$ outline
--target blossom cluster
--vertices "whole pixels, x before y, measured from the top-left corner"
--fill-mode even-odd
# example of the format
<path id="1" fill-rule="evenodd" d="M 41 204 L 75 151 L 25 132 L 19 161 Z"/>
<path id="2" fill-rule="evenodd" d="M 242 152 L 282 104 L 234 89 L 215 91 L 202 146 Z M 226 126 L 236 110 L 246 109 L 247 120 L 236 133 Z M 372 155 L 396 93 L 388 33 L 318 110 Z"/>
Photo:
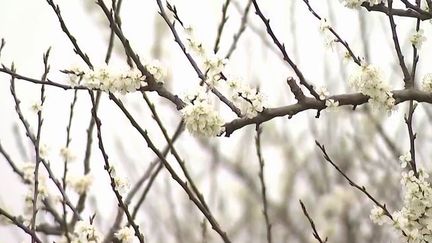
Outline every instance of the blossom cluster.
<path id="1" fill-rule="evenodd" d="M 90 89 L 99 89 L 106 92 L 119 93 L 124 94 L 136 91 L 143 86 L 147 76 L 142 75 L 140 71 L 136 69 L 130 69 L 126 71 L 116 72 L 111 68 L 105 67 L 101 67 L 94 70 L 86 70 L 86 71 L 75 68 L 68 72 L 69 84 L 73 87 L 79 85 L 79 84 L 85 86 Z M 167 71 L 165 67 L 163 67 L 159 61 L 155 60 L 145 65 L 145 67 L 149 73 L 153 76 L 156 82 L 163 84 L 167 76 Z"/>
<path id="2" fill-rule="evenodd" d="M 134 229 L 130 226 L 125 226 L 117 231 L 114 235 L 121 243 L 132 243 L 134 238 L 135 233 Z"/>
<path id="3" fill-rule="evenodd" d="M 102 235 L 95 227 L 95 226 L 87 222 L 81 220 L 76 223 L 73 234 L 71 238 L 71 242 L 74 243 L 97 243 L 102 242 Z"/>
<path id="4" fill-rule="evenodd" d="M 378 68 L 372 65 L 362 62 L 361 66 L 359 66 L 355 72 L 350 76 L 349 82 L 352 87 L 361 93 L 370 97 L 369 102 L 373 107 L 379 110 L 392 111 L 395 106 L 395 100 L 390 90 L 390 87 L 384 80 L 381 73 Z"/>
<path id="5" fill-rule="evenodd" d="M 250 118 L 254 117 L 264 110 L 264 106 L 263 102 L 264 100 L 264 96 L 258 90 L 247 85 L 241 82 L 237 79 L 229 79 L 226 84 L 227 84 L 231 99 L 235 105 L 239 108 L 242 114 L 247 117 Z"/>
<path id="6" fill-rule="evenodd" d="M 88 192 L 91 186 L 93 181 L 93 177 L 89 174 L 85 174 L 87 175 L 79 176 L 72 176 L 68 177 L 67 183 L 71 186 L 74 191 L 80 195 L 81 195 Z"/>
<path id="7" fill-rule="evenodd" d="M 426 37 L 425 37 L 423 29 L 419 29 L 418 31 L 416 30 L 411 34 L 410 39 L 409 39 L 411 43 L 414 47 L 418 49 L 421 48 L 422 45 L 425 40 L 426 42 Z"/>
<path id="8" fill-rule="evenodd" d="M 383 209 L 376 207 L 373 208 L 370 216 L 373 222 L 380 225 L 384 224 L 391 224 L 395 229 L 399 231 L 406 242 L 413 243 L 421 243 L 432 242 L 432 188 L 430 184 L 427 180 L 429 176 L 426 172 L 419 170 L 417 175 L 413 172 L 415 171 L 411 170 L 408 172 L 402 172 L 402 177 L 401 182 L 404 193 L 403 207 L 398 211 L 392 213 L 393 222 L 385 216 Z M 400 156 L 401 167 L 405 168 L 407 164 L 411 161 L 411 157 L 408 152 L 407 154 Z"/>
<path id="9" fill-rule="evenodd" d="M 385 0 L 340 0 L 345 7 L 353 9 L 359 8 L 363 3 L 368 3 L 371 5 L 375 5 L 379 4 L 384 3 L 387 1 Z"/>
<path id="10" fill-rule="evenodd" d="M 428 92 L 432 92 L 432 73 L 429 73 L 425 75 L 422 80 L 422 88 L 423 90 Z"/>
<path id="11" fill-rule="evenodd" d="M 115 167 L 111 166 L 109 170 L 110 176 L 113 180 L 115 189 L 122 195 L 128 191 L 130 187 L 130 185 L 126 178 L 118 175 L 117 171 L 116 171 Z"/>
<path id="12" fill-rule="evenodd" d="M 203 89 L 200 89 L 196 95 L 187 97 L 188 105 L 184 108 L 181 111 L 186 127 L 192 134 L 199 136 L 205 136 L 210 137 L 218 135 L 224 131 L 223 123 L 224 124 L 222 119 L 219 115 L 214 109 Z"/>
<path id="13" fill-rule="evenodd" d="M 215 136 L 220 134 L 224 131 L 223 124 L 223 120 L 215 110 L 208 94 L 209 89 L 217 88 L 226 90 L 226 94 L 232 104 L 240 110 L 242 117 L 250 118 L 254 117 L 264 110 L 263 101 L 264 97 L 258 90 L 240 82 L 237 78 L 228 78 L 223 74 L 227 60 L 218 56 L 208 51 L 204 46 L 195 36 L 192 27 L 186 27 L 185 31 L 188 44 L 188 51 L 197 56 L 200 63 L 205 70 L 205 84 L 210 88 L 206 90 L 202 88 L 196 93 L 189 97 L 186 97 L 187 101 L 186 107 L 181 110 L 186 126 L 192 134 L 200 136 Z M 221 82 L 221 80 L 226 80 L 226 82 Z"/>
<path id="14" fill-rule="evenodd" d="M 35 184 L 35 163 L 27 162 L 22 165 L 20 169 L 22 173 L 24 182 L 29 187 L 24 197 L 24 209 L 25 215 L 30 217 L 33 212 L 33 204 Z M 38 197 L 36 203 L 36 208 L 40 204 L 42 200 L 48 197 L 48 190 L 46 182 L 46 177 L 39 173 L 38 178 Z"/>

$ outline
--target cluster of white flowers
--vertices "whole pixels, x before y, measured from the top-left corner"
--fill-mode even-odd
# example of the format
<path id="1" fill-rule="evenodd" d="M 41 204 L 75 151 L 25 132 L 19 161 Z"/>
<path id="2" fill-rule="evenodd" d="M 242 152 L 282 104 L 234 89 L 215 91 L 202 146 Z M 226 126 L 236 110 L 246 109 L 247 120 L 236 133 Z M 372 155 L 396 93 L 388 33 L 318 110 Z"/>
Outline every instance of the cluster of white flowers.
<path id="1" fill-rule="evenodd" d="M 188 105 L 184 108 L 181 111 L 186 127 L 192 134 L 199 136 L 204 136 L 211 137 L 216 136 L 224 131 L 223 123 L 224 124 L 222 119 L 210 103 L 204 96 L 203 92 L 199 92 L 196 97 L 196 98 L 189 101 Z"/>
<path id="2" fill-rule="evenodd" d="M 384 3 L 387 1 L 385 0 L 340 0 L 344 6 L 350 8 L 354 9 L 358 8 L 364 3 L 369 3 L 371 5 L 375 5 L 379 4 Z"/>
<path id="3" fill-rule="evenodd" d="M 134 234 L 135 234 L 134 230 L 130 225 L 129 227 L 124 227 L 122 228 L 117 232 L 113 235 L 122 243 L 132 243 L 134 238 Z"/>
<path id="4" fill-rule="evenodd" d="M 38 113 L 38 112 L 42 111 L 42 106 L 40 101 L 35 101 L 37 102 L 33 102 L 30 108 L 34 113 Z"/>
<path id="5" fill-rule="evenodd" d="M 320 100 L 325 100 L 330 94 L 326 87 L 322 86 L 320 88 L 319 86 L 316 90 L 317 94 L 318 93 Z"/>
<path id="6" fill-rule="evenodd" d="M 67 181 L 75 192 L 81 195 L 88 192 L 91 186 L 93 181 L 93 177 L 89 174 L 85 174 L 87 175 L 79 176 L 74 176 L 68 177 L 68 179 Z"/>
<path id="7" fill-rule="evenodd" d="M 167 78 L 167 74 L 168 72 L 166 68 L 157 60 L 154 60 L 149 63 L 145 65 L 146 68 L 149 73 L 153 75 L 153 76 L 156 81 L 157 82 L 161 84 L 165 83 L 165 79 Z"/>
<path id="8" fill-rule="evenodd" d="M 415 29 L 411 35 L 410 39 L 409 39 L 412 45 L 416 47 L 417 49 L 421 48 L 422 45 L 425 40 L 426 42 L 426 37 L 425 37 L 423 29 L 419 29 L 417 32 Z"/>
<path id="9" fill-rule="evenodd" d="M 422 88 L 423 90 L 428 92 L 432 92 L 432 73 L 428 73 L 423 77 L 422 82 Z"/>
<path id="10" fill-rule="evenodd" d="M 234 78 L 227 81 L 228 91 L 230 94 L 231 99 L 235 105 L 239 108 L 243 116 L 250 118 L 254 117 L 264 110 L 264 96 L 256 89 L 249 86 Z"/>
<path id="11" fill-rule="evenodd" d="M 76 157 L 73 153 L 70 148 L 66 147 L 64 147 L 60 149 L 60 154 L 64 160 L 70 162 L 76 159 Z"/>
<path id="12" fill-rule="evenodd" d="M 111 166 L 109 170 L 110 174 L 110 175 L 113 179 L 115 188 L 121 195 L 125 194 L 129 189 L 130 188 L 130 184 L 129 183 L 125 177 L 119 176 L 114 166 Z"/>
<path id="13" fill-rule="evenodd" d="M 25 215 L 31 217 L 33 210 L 33 201 L 35 185 L 35 162 L 27 162 L 20 166 L 20 170 L 23 174 L 23 179 L 28 188 L 24 197 L 24 211 Z M 46 177 L 39 173 L 38 178 L 38 196 L 36 206 L 38 208 L 42 200 L 48 197 L 49 193 L 48 194 L 48 189 L 46 183 Z"/>
<path id="14" fill-rule="evenodd" d="M 426 179 L 430 176 L 425 172 L 419 169 L 417 177 L 414 172 L 411 170 L 408 172 L 402 172 L 402 177 L 401 182 L 404 193 L 404 203 L 401 209 L 392 213 L 393 222 L 384 215 L 384 211 L 380 208 L 376 207 L 372 209 L 370 217 L 374 223 L 381 225 L 384 223 L 391 225 L 400 232 L 405 241 L 411 243 L 421 243 L 432 242 L 432 188 L 430 184 Z M 407 164 L 411 161 L 411 155 L 408 153 L 400 156 L 401 167 L 405 168 Z"/>
<path id="15" fill-rule="evenodd" d="M 71 236 L 72 243 L 97 243 L 102 242 L 102 236 L 100 232 L 96 229 L 94 225 L 91 224 L 81 220 L 76 223 L 74 231 L 72 237 Z"/>
<path id="16" fill-rule="evenodd" d="M 85 71 L 77 69 L 70 70 L 73 71 L 68 74 L 69 80 L 69 84 L 73 87 L 79 84 L 81 84 L 91 89 L 99 89 L 103 91 L 108 92 L 119 93 L 124 94 L 135 91 L 141 87 L 146 78 L 136 69 L 131 69 L 125 72 L 117 73 L 109 70 L 108 67 L 104 67 L 93 70 Z M 148 68 L 154 76 L 161 79 L 156 81 L 163 82 L 163 78 L 164 70 L 155 64 L 149 64 L 147 68 Z"/>
<path id="17" fill-rule="evenodd" d="M 250 118 L 254 117 L 264 110 L 263 102 L 264 98 L 262 94 L 255 89 L 243 84 L 236 78 L 223 78 L 228 80 L 221 85 L 222 75 L 226 65 L 227 60 L 210 53 L 204 46 L 195 36 L 192 27 L 187 27 L 185 30 L 190 52 L 198 57 L 205 71 L 206 76 L 205 83 L 211 87 L 221 88 L 226 88 L 231 101 L 236 107 L 240 109 L 242 116 Z M 208 97 L 208 92 L 202 89 L 190 97 L 186 97 L 188 103 L 186 107 L 181 110 L 186 126 L 191 133 L 200 136 L 215 136 L 220 134 L 225 129 L 222 127 L 223 122 L 218 113 L 214 110 L 213 106 Z"/>
<path id="18" fill-rule="evenodd" d="M 330 48 L 332 51 L 336 42 L 337 41 L 333 35 L 329 30 L 329 29 L 331 26 L 327 19 L 325 18 L 321 18 L 319 30 L 324 36 L 324 43 L 326 48 Z"/>
<path id="19" fill-rule="evenodd" d="M 374 205 L 371 211 L 370 218 L 371 219 L 373 223 L 380 225 L 384 225 L 383 224 L 388 222 L 388 219 L 384 212 L 383 208 L 379 207 L 375 205 Z"/>
<path id="20" fill-rule="evenodd" d="M 402 168 L 406 168 L 406 166 L 410 163 L 412 159 L 411 157 L 411 153 L 409 152 L 408 152 L 404 154 L 399 157 L 399 162 L 400 160 L 401 166 Z"/>
<path id="21" fill-rule="evenodd" d="M 365 95 L 370 96 L 369 102 L 373 107 L 379 110 L 392 111 L 395 106 L 395 100 L 390 90 L 390 86 L 385 82 L 379 69 L 369 64 L 362 62 L 361 66 L 358 67 L 356 71 L 352 74 L 349 80 L 350 85 L 355 89 Z"/>
<path id="22" fill-rule="evenodd" d="M 336 111 L 336 109 L 339 105 L 339 101 L 335 101 L 334 99 L 327 99 L 325 103 L 326 107 L 327 107 L 327 111 Z"/>

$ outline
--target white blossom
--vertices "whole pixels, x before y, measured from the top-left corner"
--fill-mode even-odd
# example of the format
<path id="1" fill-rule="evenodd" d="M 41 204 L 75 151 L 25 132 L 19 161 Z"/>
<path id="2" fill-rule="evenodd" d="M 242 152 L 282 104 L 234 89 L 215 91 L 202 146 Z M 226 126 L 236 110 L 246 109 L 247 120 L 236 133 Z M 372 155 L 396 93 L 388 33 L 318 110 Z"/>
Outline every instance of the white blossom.
<path id="1" fill-rule="evenodd" d="M 93 225 L 81 220 L 77 222 L 74 231 L 74 236 L 76 237 L 77 243 L 97 243 L 101 242 L 102 238 L 102 235 Z"/>
<path id="2" fill-rule="evenodd" d="M 113 235 L 122 243 L 131 243 L 133 242 L 134 234 L 135 234 L 134 229 L 130 226 L 128 227 L 124 227 L 122 228 Z"/>
<path id="3" fill-rule="evenodd" d="M 201 57 L 205 57 L 207 54 L 207 52 L 205 48 L 204 47 L 203 43 L 196 38 L 194 33 L 194 29 L 190 26 L 189 26 L 185 28 L 186 37 L 188 46 L 191 51 Z"/>
<path id="4" fill-rule="evenodd" d="M 335 101 L 334 99 L 327 99 L 325 103 L 326 106 L 328 111 L 335 111 L 336 109 L 339 105 L 339 101 Z"/>
<path id="5" fill-rule="evenodd" d="M 73 153 L 69 147 L 64 147 L 60 149 L 60 154 L 64 160 L 70 162 L 76 159 L 76 157 Z"/>
<path id="6" fill-rule="evenodd" d="M 384 210 L 380 207 L 378 207 L 374 205 L 373 209 L 371 211 L 370 218 L 372 221 L 373 222 L 379 225 L 381 225 L 386 222 L 386 217 L 384 213 Z"/>
<path id="7" fill-rule="evenodd" d="M 330 28 L 330 25 L 327 19 L 325 18 L 321 18 L 320 25 L 320 32 L 324 32 Z"/>
<path id="8" fill-rule="evenodd" d="M 407 164 L 411 162 L 411 154 L 412 153 L 408 152 L 404 154 L 399 157 L 399 160 L 401 164 L 401 167 L 404 168 L 408 165 Z"/>
<path id="9" fill-rule="evenodd" d="M 130 184 L 129 183 L 125 177 L 119 176 L 115 168 L 116 167 L 111 166 L 110 170 L 109 168 L 110 174 L 114 182 L 115 189 L 122 195 L 126 193 L 129 189 L 130 188 Z"/>
<path id="10" fill-rule="evenodd" d="M 330 94 L 326 87 L 322 86 L 316 89 L 317 94 L 318 93 L 320 100 L 325 100 Z"/>
<path id="11" fill-rule="evenodd" d="M 224 68 L 227 62 L 227 60 L 221 58 L 216 55 L 212 54 L 214 55 L 207 56 L 204 61 L 204 66 L 206 70 L 212 74 L 218 74 L 223 71 Z"/>
<path id="12" fill-rule="evenodd" d="M 50 150 L 50 149 L 46 144 L 42 143 L 40 143 L 39 146 L 39 155 L 40 157 L 45 159 L 47 157 Z"/>
<path id="13" fill-rule="evenodd" d="M 361 5 L 362 3 L 366 2 L 370 4 L 371 5 L 376 5 L 387 2 L 385 1 L 387 0 L 340 0 L 345 7 L 354 9 L 358 9 Z"/>
<path id="14" fill-rule="evenodd" d="M 68 182 L 76 193 L 81 194 L 87 193 L 92 184 L 93 180 L 93 177 L 89 174 L 85 174 L 87 175 L 79 176 L 73 176 L 68 178 Z"/>
<path id="15" fill-rule="evenodd" d="M 23 164 L 20 169 L 23 174 L 23 179 L 26 181 L 30 182 L 34 181 L 34 175 L 35 167 L 35 163 L 31 162 L 27 162 Z"/>
<path id="16" fill-rule="evenodd" d="M 402 177 L 401 182 L 404 193 L 404 198 L 403 205 L 401 209 L 392 213 L 393 222 L 387 220 L 383 222 L 391 225 L 398 230 L 405 233 L 402 237 L 404 238 L 406 242 L 425 243 L 430 242 L 432 238 L 432 188 L 430 184 L 426 179 L 430 176 L 425 172 L 419 169 L 417 175 L 415 175 L 414 171 L 410 170 L 409 172 L 402 172 Z M 378 220 L 381 214 L 378 210 L 371 212 L 371 218 L 376 224 L 380 224 L 384 221 Z M 401 156 L 400 160 L 403 161 L 400 166 L 404 167 L 404 164 L 411 160 L 411 156 L 407 154 Z"/>
<path id="17" fill-rule="evenodd" d="M 427 92 L 432 92 L 432 73 L 428 73 L 423 77 L 422 82 L 422 89 Z"/>
<path id="18" fill-rule="evenodd" d="M 363 2 L 367 1 L 365 0 L 340 0 L 345 7 L 354 9 L 355 8 L 359 8 Z"/>
<path id="19" fill-rule="evenodd" d="M 166 78 L 167 78 L 167 69 L 157 60 L 153 60 L 153 61 L 145 65 L 145 66 L 149 73 L 153 75 L 154 79 L 159 83 L 164 83 Z"/>
<path id="20" fill-rule="evenodd" d="M 67 74 L 71 76 L 76 75 L 75 79 L 78 79 L 80 75 L 83 75 L 82 81 L 82 85 L 90 89 L 99 89 L 106 92 L 117 92 L 123 94 L 135 91 L 141 87 L 146 78 L 146 77 L 142 75 L 140 71 L 136 69 L 130 69 L 126 71 L 115 72 L 108 67 L 104 66 L 94 69 L 96 70 L 80 71 L 74 71 L 74 74 Z M 153 68 L 149 68 L 153 71 L 156 70 Z M 161 80 L 157 80 L 158 82 Z"/>
<path id="21" fill-rule="evenodd" d="M 236 78 L 231 79 L 227 80 L 227 85 L 230 95 L 230 97 L 233 102 L 240 110 L 242 115 L 249 118 L 253 118 L 254 117 L 264 110 L 265 98 L 263 94 L 256 89 L 252 88 L 248 85 L 242 84 L 241 80 Z"/>
<path id="22" fill-rule="evenodd" d="M 415 29 L 411 35 L 410 40 L 411 44 L 417 48 L 417 49 L 421 48 L 421 47 L 423 43 L 426 39 L 423 29 L 419 29 L 417 32 Z"/>
<path id="23" fill-rule="evenodd" d="M 38 112 L 42 111 L 42 106 L 40 101 L 35 101 L 37 102 L 33 102 L 32 106 L 31 104 L 31 109 L 34 113 L 38 113 Z"/>
<path id="24" fill-rule="evenodd" d="M 206 101 L 198 101 L 198 100 L 194 102 L 187 105 L 181 110 L 182 116 L 186 126 L 190 133 L 198 136 L 211 137 L 219 135 L 220 133 L 224 131 L 223 125 L 224 123 L 222 119 L 219 115 L 210 104 Z"/>
<path id="25" fill-rule="evenodd" d="M 359 66 L 355 72 L 351 75 L 349 81 L 350 85 L 363 94 L 370 97 L 369 102 L 372 106 L 378 110 L 393 111 L 395 104 L 395 100 L 392 93 L 391 94 L 389 85 L 385 82 L 379 69 L 369 64 L 362 62 L 361 66 Z"/>

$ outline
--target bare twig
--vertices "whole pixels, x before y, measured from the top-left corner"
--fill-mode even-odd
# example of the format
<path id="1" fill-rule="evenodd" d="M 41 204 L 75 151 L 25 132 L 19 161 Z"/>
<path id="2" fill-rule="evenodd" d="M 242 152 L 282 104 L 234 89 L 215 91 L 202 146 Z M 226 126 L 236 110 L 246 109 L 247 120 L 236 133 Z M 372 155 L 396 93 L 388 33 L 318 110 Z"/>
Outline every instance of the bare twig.
<path id="1" fill-rule="evenodd" d="M 301 206 L 302 210 L 304 214 L 308 220 L 310 224 L 313 231 L 313 235 L 318 242 L 323 243 L 327 242 L 327 237 L 323 240 L 320 236 L 317 230 L 314 222 L 308 213 L 306 208 L 304 204 L 300 199 L 299 202 Z"/>
<path id="2" fill-rule="evenodd" d="M 222 7 L 222 13 L 221 20 L 218 27 L 216 38 L 213 50 L 214 53 L 217 53 L 219 49 L 219 46 L 223 30 L 226 23 L 228 19 L 227 12 L 229 4 L 230 6 L 231 0 L 226 0 Z"/>
<path id="3" fill-rule="evenodd" d="M 272 225 L 269 218 L 268 212 L 267 193 L 264 175 L 264 168 L 265 162 L 263 156 L 262 157 L 261 138 L 262 129 L 258 124 L 256 127 L 256 151 L 259 163 L 259 176 L 261 187 L 261 195 L 263 206 L 263 213 L 265 220 L 266 229 L 267 237 L 267 243 L 272 243 Z"/>
<path id="4" fill-rule="evenodd" d="M 391 29 L 392 33 L 392 36 L 395 48 L 398 58 L 400 67 L 401 67 L 403 73 L 405 85 L 406 88 L 413 87 L 413 81 L 404 60 L 404 57 L 400 46 L 396 28 L 396 26 L 393 15 L 391 11 L 393 2 L 393 0 L 389 0 L 388 3 L 388 7 L 390 11 L 388 15 Z"/>
<path id="5" fill-rule="evenodd" d="M 229 59 L 235 50 L 240 39 L 240 38 L 246 29 L 246 28 L 248 21 L 248 16 L 252 2 L 253 1 L 249 0 L 243 12 L 242 11 L 242 16 L 240 25 L 238 31 L 234 34 L 232 43 L 225 57 L 227 59 Z"/>
<path id="6" fill-rule="evenodd" d="M 285 48 L 285 44 L 281 43 L 276 36 L 273 31 L 270 25 L 270 20 L 266 18 L 259 7 L 257 2 L 256 0 L 252 0 L 252 2 L 255 8 L 257 14 L 265 25 L 267 30 L 267 32 L 274 42 L 275 44 L 279 49 L 283 57 L 283 60 L 285 60 L 293 70 L 299 79 L 301 85 L 305 86 L 309 91 L 312 96 L 319 100 L 319 96 L 311 84 L 308 83 L 303 75 L 303 74 L 297 66 L 292 60 L 287 53 Z"/>
<path id="7" fill-rule="evenodd" d="M 64 21 L 59 7 L 57 4 L 55 4 L 53 0 L 47 0 L 47 2 L 52 8 L 56 14 L 62 30 L 67 36 L 73 45 L 74 47 L 74 52 L 79 55 L 84 62 L 93 70 L 93 66 L 87 54 L 83 52 L 79 46 L 75 37 L 71 34 Z"/>

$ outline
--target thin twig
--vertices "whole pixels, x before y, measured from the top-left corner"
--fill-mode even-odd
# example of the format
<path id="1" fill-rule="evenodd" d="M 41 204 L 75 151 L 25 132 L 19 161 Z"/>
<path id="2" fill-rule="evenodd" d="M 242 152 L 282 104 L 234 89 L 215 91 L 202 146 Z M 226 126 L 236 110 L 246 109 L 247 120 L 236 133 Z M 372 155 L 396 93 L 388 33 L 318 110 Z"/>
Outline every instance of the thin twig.
<path id="1" fill-rule="evenodd" d="M 393 0 L 388 0 L 388 7 L 390 11 L 388 15 L 391 29 L 392 33 L 392 37 L 393 39 L 394 45 L 398 58 L 400 67 L 401 67 L 403 73 L 405 85 L 406 88 L 413 87 L 412 85 L 412 81 L 411 76 L 405 63 L 403 54 L 400 46 L 396 28 L 396 26 L 392 12 L 391 13 L 392 8 Z"/>
<path id="2" fill-rule="evenodd" d="M 380 203 L 379 201 L 368 192 L 364 186 L 360 186 L 348 177 L 332 160 L 327 153 L 325 149 L 324 145 L 322 145 L 317 141 L 315 141 L 316 145 L 318 146 L 322 153 L 325 160 L 331 164 L 348 182 L 351 186 L 357 189 L 367 196 L 375 205 L 381 208 L 386 216 L 393 221 L 394 221 L 393 217 L 389 211 L 388 210 L 385 204 Z"/>
<path id="3" fill-rule="evenodd" d="M 18 218 L 14 216 L 13 216 L 1 208 L 0 209 L 0 215 L 2 215 L 8 219 L 13 222 L 13 224 L 20 228 L 33 239 L 31 240 L 38 243 L 42 243 L 42 242 L 33 230 L 28 227 Z"/>
<path id="4" fill-rule="evenodd" d="M 264 168 L 265 162 L 263 156 L 262 157 L 261 138 L 262 129 L 258 124 L 256 127 L 256 151 L 259 163 L 259 178 L 261 186 L 261 195 L 263 206 L 263 213 L 265 220 L 267 239 L 267 243 L 272 243 L 272 225 L 269 218 L 268 212 L 267 193 L 265 180 L 264 175 Z"/>
<path id="5" fill-rule="evenodd" d="M 249 0 L 242 14 L 241 21 L 238 31 L 234 34 L 232 43 L 225 57 L 227 59 L 229 59 L 235 50 L 236 50 L 238 42 L 239 42 L 240 38 L 246 29 L 246 28 L 248 21 L 248 16 L 252 2 L 253 1 Z"/>
<path id="6" fill-rule="evenodd" d="M 40 151 L 40 145 L 41 131 L 43 123 L 42 112 L 42 108 L 37 113 L 37 129 L 36 138 L 34 143 L 35 151 L 35 161 L 34 180 L 32 214 L 30 226 L 31 230 L 35 231 L 36 222 L 36 218 L 38 210 L 37 206 L 39 190 L 39 168 L 41 160 Z M 50 51 L 50 47 L 43 56 L 44 70 L 41 80 L 45 80 L 49 72 L 50 68 L 48 61 Z M 45 86 L 41 84 L 40 97 L 40 107 L 43 107 L 45 100 Z M 32 242 L 35 242 L 34 238 L 32 236 Z"/>
<path id="7" fill-rule="evenodd" d="M 265 25 L 266 27 L 267 32 L 272 39 L 275 44 L 279 49 L 283 57 L 283 60 L 285 60 L 293 70 L 299 79 L 301 85 L 305 86 L 309 91 L 312 96 L 319 100 L 319 96 L 318 94 L 314 89 L 312 85 L 308 83 L 303 75 L 303 74 L 297 66 L 292 60 L 289 56 L 285 48 L 285 44 L 281 43 L 274 33 L 270 25 L 270 20 L 266 18 L 259 7 L 257 2 L 256 0 L 252 0 L 252 2 L 256 11 L 256 13 L 260 18 Z"/>
<path id="8" fill-rule="evenodd" d="M 222 14 L 220 22 L 218 26 L 216 38 L 213 50 L 214 53 L 217 53 L 219 49 L 219 46 L 223 30 L 228 19 L 227 12 L 229 4 L 230 6 L 231 0 L 226 0 L 222 7 Z"/>
<path id="9" fill-rule="evenodd" d="M 74 52 L 79 55 L 84 62 L 91 68 L 89 69 L 93 69 L 93 66 L 87 54 L 83 52 L 81 48 L 79 46 L 75 37 L 71 34 L 64 21 L 59 7 L 57 4 L 55 4 L 53 0 L 47 0 L 47 2 L 52 8 L 57 16 L 59 22 L 62 30 L 67 36 L 73 45 L 74 47 Z"/>
<path id="10" fill-rule="evenodd" d="M 201 204 L 200 200 L 196 198 L 196 196 L 187 183 L 182 180 L 170 164 L 159 150 L 154 144 L 147 132 L 147 131 L 142 128 L 133 117 L 120 101 L 113 96 L 109 96 L 118 106 L 122 111 L 127 118 L 138 132 L 144 139 L 150 149 L 154 152 L 164 165 L 172 177 L 182 188 L 186 192 L 190 199 L 204 215 L 210 223 L 215 231 L 217 232 L 225 243 L 229 243 L 231 242 L 228 237 L 226 232 L 222 230 L 218 223 L 212 214 Z"/>
<path id="11" fill-rule="evenodd" d="M 101 127 L 102 125 L 101 121 L 97 115 L 95 98 L 93 93 L 90 91 L 89 93 L 93 107 L 92 112 L 93 118 L 95 122 L 97 130 L 97 135 L 99 148 L 101 152 L 105 163 L 104 167 L 110 179 L 112 189 L 117 199 L 119 207 L 122 208 L 127 218 L 129 223 L 134 230 L 135 236 L 139 239 L 140 243 L 144 243 L 144 235 L 140 232 L 139 227 L 134 221 L 128 209 L 128 206 L 124 202 L 122 197 L 116 187 L 116 184 L 111 172 L 112 172 L 112 168 L 109 162 L 109 158 L 107 152 L 106 154 L 105 148 L 103 143 Z"/>
<path id="12" fill-rule="evenodd" d="M 310 224 L 313 231 L 313 235 L 318 242 L 323 243 L 327 242 L 328 238 L 326 237 L 323 241 L 319 234 L 317 230 L 314 222 L 308 213 L 306 208 L 304 204 L 300 199 L 299 202 L 301 206 L 302 210 L 304 214 L 307 218 Z"/>
<path id="13" fill-rule="evenodd" d="M 334 29 L 331 25 L 328 29 L 336 38 L 338 42 L 342 44 L 348 52 L 351 57 L 356 64 L 360 66 L 361 64 L 361 60 L 359 56 L 356 56 L 350 47 L 347 41 L 343 40 L 340 36 Z M 322 17 L 316 13 L 309 3 L 309 0 L 303 0 L 303 2 L 307 5 L 308 9 L 312 14 L 314 16 L 319 20 L 322 20 Z"/>

